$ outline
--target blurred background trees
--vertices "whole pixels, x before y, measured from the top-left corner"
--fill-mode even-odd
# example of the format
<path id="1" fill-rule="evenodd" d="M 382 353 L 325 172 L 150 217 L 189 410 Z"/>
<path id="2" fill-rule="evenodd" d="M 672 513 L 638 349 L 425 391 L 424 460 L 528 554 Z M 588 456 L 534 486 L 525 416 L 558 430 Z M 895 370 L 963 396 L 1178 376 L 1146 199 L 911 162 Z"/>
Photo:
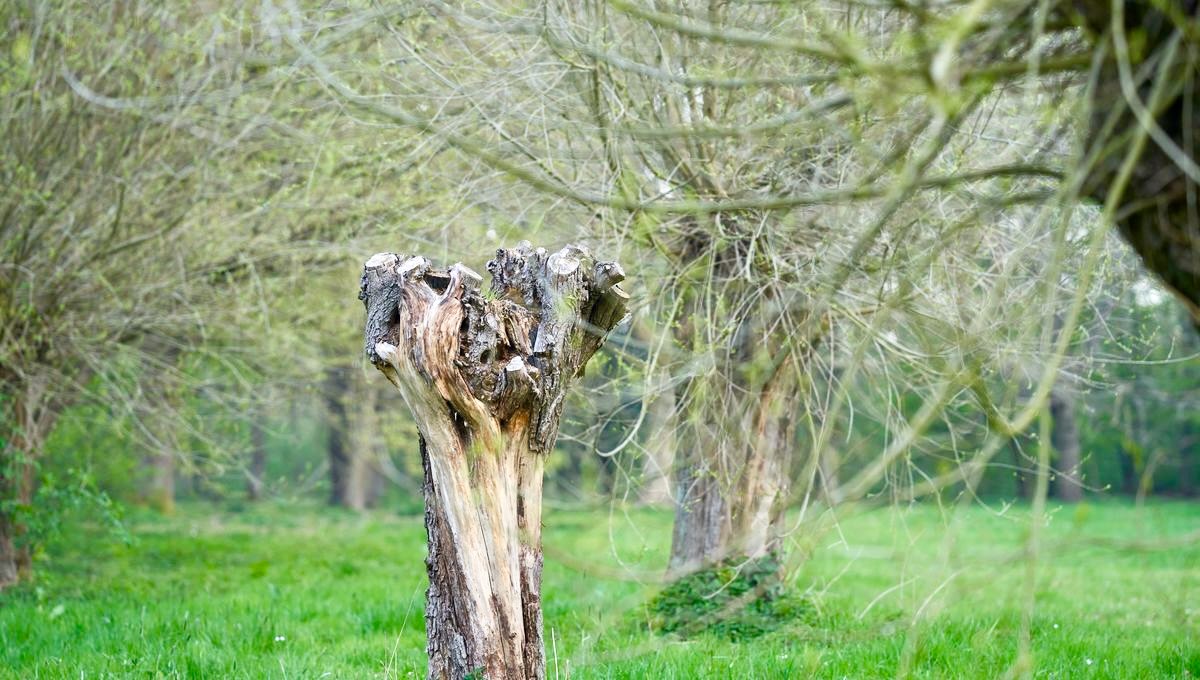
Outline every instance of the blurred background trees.
<path id="1" fill-rule="evenodd" d="M 675 512 L 675 571 L 733 558 L 780 556 L 837 504 L 903 502 L 926 497 L 986 502 L 1037 496 L 1039 473 L 1057 499 L 1196 493 L 1198 344 L 1187 318 L 1105 225 L 1133 213 L 1081 203 L 1087 193 L 1105 198 L 1088 166 L 1104 143 L 1127 151 L 1130 139 L 1095 132 L 1096 75 L 1117 67 L 1098 59 L 1103 22 L 1084 32 L 1067 9 L 1039 3 L 932 10 L 914 5 L 543 3 L 535 4 L 214 3 L 209 6 L 15 2 L 0 10 L 0 114 L 4 143 L 0 164 L 0 376 L 4 451 L 0 474 L 0 582 L 14 581 L 65 496 L 101 504 L 104 494 L 169 510 L 175 498 L 233 503 L 310 498 L 351 508 L 417 509 L 415 427 L 379 424 L 378 411 L 404 411 L 360 361 L 361 310 L 353 296 L 362 259 L 377 251 L 416 252 L 479 269 L 494 249 L 534 235 L 543 244 L 578 240 L 629 264 L 634 316 L 596 359 L 566 415 L 559 446 L 547 464 L 547 493 L 561 502 L 655 503 Z M 1150 100 L 1157 73 L 1186 72 L 1161 99 L 1172 112 L 1184 102 L 1195 54 L 1169 41 L 1131 51 L 1137 90 Z M 1046 467 L 1040 464 L 1042 414 L 1052 426 Z M 1136 112 L 1113 114 L 1122 135 Z"/>

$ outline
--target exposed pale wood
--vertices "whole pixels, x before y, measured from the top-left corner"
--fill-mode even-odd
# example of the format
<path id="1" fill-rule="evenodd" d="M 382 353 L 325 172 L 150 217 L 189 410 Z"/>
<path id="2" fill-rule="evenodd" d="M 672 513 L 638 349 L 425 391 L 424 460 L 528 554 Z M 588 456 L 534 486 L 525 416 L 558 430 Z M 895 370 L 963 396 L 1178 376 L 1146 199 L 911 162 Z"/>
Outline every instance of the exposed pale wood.
<path id="1" fill-rule="evenodd" d="M 365 354 L 399 390 L 420 431 L 429 547 L 426 615 L 430 678 L 460 678 L 474 672 L 489 678 L 544 678 L 541 601 L 541 501 L 544 457 L 554 446 L 567 390 L 606 336 L 626 315 L 627 297 L 617 284 L 625 277 L 617 263 L 595 261 L 585 248 L 570 245 L 552 254 L 523 242 L 515 248 L 499 250 L 487 269 L 493 275 L 489 294 L 481 291 L 482 277 L 460 263 L 443 270 L 422 257 L 381 253 L 366 262 L 359 294 L 367 309 Z"/>

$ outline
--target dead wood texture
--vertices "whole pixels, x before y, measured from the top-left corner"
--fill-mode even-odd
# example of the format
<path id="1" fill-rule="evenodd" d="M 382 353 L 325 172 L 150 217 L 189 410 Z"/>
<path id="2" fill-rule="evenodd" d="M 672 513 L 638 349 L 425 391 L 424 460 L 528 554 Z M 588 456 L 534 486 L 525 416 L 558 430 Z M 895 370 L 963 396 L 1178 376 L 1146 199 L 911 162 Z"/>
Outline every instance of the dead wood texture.
<path id="1" fill-rule="evenodd" d="M 423 257 L 381 253 L 366 261 L 359 294 L 367 309 L 365 354 L 400 391 L 420 430 L 428 542 L 426 623 L 430 678 L 544 678 L 544 659 L 540 594 L 542 556 L 540 540 L 543 463 L 555 442 L 567 390 L 610 331 L 626 316 L 627 297 L 617 284 L 625 277 L 616 262 L 596 262 L 585 248 L 569 245 L 553 254 L 524 242 L 511 249 L 500 249 L 487 267 L 493 278 L 488 292 L 481 290 L 482 277 L 460 263 L 442 270 Z"/>

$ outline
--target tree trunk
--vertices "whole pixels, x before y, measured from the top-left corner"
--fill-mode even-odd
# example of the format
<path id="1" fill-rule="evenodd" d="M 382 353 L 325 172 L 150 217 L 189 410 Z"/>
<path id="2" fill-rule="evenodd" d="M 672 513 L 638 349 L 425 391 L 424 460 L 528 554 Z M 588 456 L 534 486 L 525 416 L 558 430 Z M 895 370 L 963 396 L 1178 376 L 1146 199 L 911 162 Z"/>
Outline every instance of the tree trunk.
<path id="1" fill-rule="evenodd" d="M 9 513 L 0 510 L 0 590 L 17 583 L 20 575 L 18 551 L 16 545 L 17 525 Z"/>
<path id="2" fill-rule="evenodd" d="M 687 442 L 676 471 L 677 501 L 668 574 L 672 576 L 679 576 L 727 557 L 732 529 L 732 517 L 724 481 L 718 468 L 714 464 L 716 456 Z"/>
<path id="3" fill-rule="evenodd" d="M 140 405 L 140 415 L 136 423 L 145 452 L 142 458 L 142 488 L 140 494 L 144 502 L 152 508 L 164 514 L 172 514 L 175 508 L 176 486 L 176 468 L 182 457 L 182 449 L 180 433 L 182 395 L 170 384 L 162 380 L 161 374 L 149 374 L 142 385 L 144 392 Z M 179 358 L 179 351 L 174 348 L 164 351 L 163 362 L 173 366 Z"/>
<path id="4" fill-rule="evenodd" d="M 1185 426 L 1185 436 L 1178 453 L 1179 457 L 1179 483 L 1178 487 L 1180 495 L 1190 498 L 1195 496 L 1195 459 L 1197 451 L 1197 443 L 1200 439 L 1200 433 L 1193 432 L 1193 428 Z"/>
<path id="5" fill-rule="evenodd" d="M 252 502 L 261 500 L 263 494 L 267 455 L 265 429 L 260 421 L 256 419 L 251 425 L 251 457 L 247 471 L 247 499 Z M 263 417 L 260 412 L 258 418 Z"/>
<path id="6" fill-rule="evenodd" d="M 1080 444 L 1074 400 L 1068 392 L 1056 389 L 1051 392 L 1049 405 L 1053 422 L 1052 439 L 1053 448 L 1057 454 L 1055 494 L 1058 499 L 1067 502 L 1077 502 L 1082 500 L 1082 485 L 1080 469 Z"/>
<path id="7" fill-rule="evenodd" d="M 625 277 L 616 263 L 596 263 L 585 250 L 571 245 L 552 255 L 523 243 L 512 249 L 501 249 L 487 267 L 493 276 L 490 297 L 479 292 L 481 277 L 459 263 L 448 269 L 434 269 L 425 258 L 377 254 L 366 263 L 359 295 L 367 307 L 366 352 L 372 363 L 399 389 L 420 430 L 428 540 L 426 620 L 430 678 L 543 678 L 544 672 L 541 601 L 541 500 L 544 459 L 555 444 L 566 391 L 611 329 L 626 315 L 627 296 L 615 285 Z"/>
<path id="8" fill-rule="evenodd" d="M 0 394 L 0 405 L 8 407 L 0 415 L 0 484 L 0 591 L 32 574 L 32 550 L 24 539 L 26 528 L 20 520 L 16 507 L 31 508 L 34 499 L 36 463 L 42 452 L 44 442 L 57 418 L 61 405 L 48 399 L 48 379 L 36 376 L 22 380 L 10 375 L 3 375 L 4 394 Z"/>
<path id="9" fill-rule="evenodd" d="M 645 436 L 644 445 L 643 482 L 638 496 L 641 504 L 661 506 L 671 502 L 671 471 L 676 453 L 676 421 L 675 416 L 676 402 L 674 390 L 670 383 L 669 375 L 662 371 L 643 400 Z"/>
<path id="10" fill-rule="evenodd" d="M 351 399 L 349 369 L 344 367 L 328 370 L 325 387 L 325 393 L 328 422 L 328 444 L 330 483 L 330 504 L 358 511 L 366 510 L 365 491 L 362 485 L 362 476 L 357 469 L 361 463 L 355 447 L 348 415 L 349 408 L 347 402 Z"/>
<path id="11" fill-rule="evenodd" d="M 376 507 L 383 492 L 383 483 L 384 479 L 381 469 L 381 459 L 387 455 L 386 447 L 381 436 L 378 411 L 380 394 L 378 389 L 366 389 L 365 381 L 357 381 L 362 383 L 361 398 L 350 415 L 351 439 L 353 446 L 353 464 L 351 472 L 354 476 L 354 485 L 362 506 L 366 508 Z"/>
<path id="12" fill-rule="evenodd" d="M 30 546 L 22 541 L 26 528 L 17 520 L 15 511 L 4 509 L 4 501 L 14 502 L 19 505 L 29 506 L 33 497 L 33 467 L 31 463 L 18 463 L 11 470 L 11 479 L 0 476 L 0 523 L 0 591 L 30 576 L 32 572 L 32 562 Z"/>
<path id="13" fill-rule="evenodd" d="M 795 388 L 780 385 L 778 376 L 761 389 L 755 404 L 737 400 L 731 410 L 742 415 L 741 419 L 717 428 L 695 416 L 686 430 L 691 436 L 677 471 L 677 508 L 668 573 L 676 577 L 732 557 L 754 558 L 778 552 L 780 545 L 780 530 L 790 490 L 790 470 L 792 443 L 792 412 L 795 407 Z"/>
<path id="14" fill-rule="evenodd" d="M 176 457 L 174 451 L 159 451 L 145 457 L 144 461 L 147 477 L 146 481 L 147 487 L 145 493 L 146 502 L 154 509 L 164 514 L 173 514 L 175 507 L 175 469 Z"/>
<path id="15" fill-rule="evenodd" d="M 378 391 L 366 388 L 356 376 L 353 380 L 349 372 L 358 370 L 342 368 L 330 371 L 327 383 L 327 406 L 329 417 L 329 443 L 331 494 L 329 503 L 357 511 L 363 511 L 375 505 L 382 492 L 382 478 L 377 457 L 383 455 L 378 426 Z"/>

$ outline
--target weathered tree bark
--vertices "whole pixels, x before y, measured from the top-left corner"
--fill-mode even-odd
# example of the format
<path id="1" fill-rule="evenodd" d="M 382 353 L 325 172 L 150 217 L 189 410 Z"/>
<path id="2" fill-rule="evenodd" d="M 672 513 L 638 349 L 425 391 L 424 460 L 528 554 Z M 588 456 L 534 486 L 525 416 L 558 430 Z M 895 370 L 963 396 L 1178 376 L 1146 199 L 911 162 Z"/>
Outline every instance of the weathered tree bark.
<path id="1" fill-rule="evenodd" d="M 627 297 L 617 285 L 625 276 L 616 263 L 595 261 L 582 247 L 568 246 L 552 254 L 523 242 L 513 249 L 501 249 L 487 267 L 493 278 L 488 296 L 479 290 L 482 277 L 460 264 L 441 270 L 421 256 L 375 255 L 366 262 L 359 295 L 367 308 L 366 355 L 400 391 L 420 430 L 428 540 L 426 617 L 430 678 L 457 680 L 473 673 L 488 678 L 544 678 L 541 599 L 541 500 L 544 459 L 555 444 L 566 391 L 609 332 L 626 315 Z"/>
<path id="2" fill-rule="evenodd" d="M 1051 392 L 1049 406 L 1053 423 L 1052 436 L 1052 445 L 1057 454 L 1054 492 L 1058 499 L 1067 502 L 1077 502 L 1082 500 L 1082 484 L 1080 468 L 1080 440 L 1075 411 L 1075 401 L 1069 393 L 1061 389 L 1056 389 Z"/>
<path id="3" fill-rule="evenodd" d="M 1194 57 L 1195 34 L 1186 35 L 1177 49 L 1171 47 L 1183 29 L 1162 10 L 1166 9 L 1194 27 L 1199 3 L 1194 0 L 1168 0 L 1161 4 L 1145 1 L 1122 3 L 1123 21 L 1114 21 L 1113 5 L 1107 0 L 1076 0 L 1069 14 L 1080 16 L 1108 58 L 1092 94 L 1092 113 L 1089 135 L 1097 149 L 1105 149 L 1089 173 L 1087 191 L 1100 202 L 1107 201 L 1131 149 L 1131 142 L 1150 120 L 1157 129 L 1135 157 L 1132 173 L 1117 203 L 1116 222 L 1123 237 L 1141 257 L 1145 265 L 1186 303 L 1195 323 L 1200 327 L 1200 211 L 1194 198 L 1198 189 L 1195 176 L 1171 155 L 1186 159 L 1194 172 L 1200 138 L 1200 91 Z M 1113 27 L 1124 33 L 1122 44 L 1138 43 L 1146 49 L 1118 50 Z M 1129 62 L 1124 79 L 1117 61 L 1123 50 Z"/>

